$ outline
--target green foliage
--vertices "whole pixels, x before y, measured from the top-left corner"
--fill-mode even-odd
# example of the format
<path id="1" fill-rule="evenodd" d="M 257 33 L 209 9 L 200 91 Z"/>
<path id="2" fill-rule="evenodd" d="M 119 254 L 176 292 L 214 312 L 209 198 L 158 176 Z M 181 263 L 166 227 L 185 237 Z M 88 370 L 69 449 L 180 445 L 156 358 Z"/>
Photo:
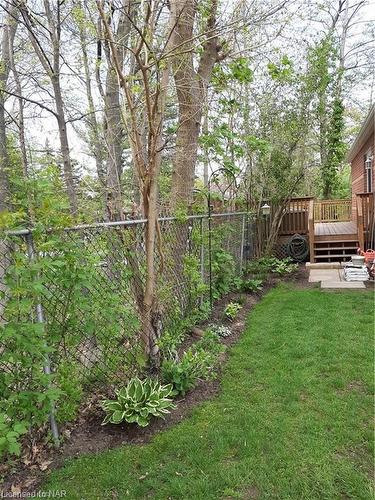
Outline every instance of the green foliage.
<path id="1" fill-rule="evenodd" d="M 343 166 L 347 148 L 345 142 L 344 106 L 342 97 L 341 82 L 343 75 L 342 69 L 338 68 L 339 52 L 337 48 L 337 43 L 330 33 L 310 50 L 308 58 L 309 66 L 308 83 L 314 94 L 314 109 L 319 127 L 320 169 L 320 181 L 319 185 L 323 199 L 328 199 L 338 195 L 340 190 L 340 170 Z"/>
<path id="2" fill-rule="evenodd" d="M 129 423 L 135 423 L 142 427 L 148 426 L 152 417 L 162 417 L 175 407 L 170 397 L 172 394 L 172 385 L 162 385 L 156 380 L 148 378 L 144 380 L 134 378 L 129 381 L 128 385 L 116 392 L 117 398 L 114 400 L 106 400 L 102 402 L 102 406 L 106 414 L 102 424 L 103 425 L 110 423 L 115 424 L 119 424 L 125 421 Z"/>
<path id="3" fill-rule="evenodd" d="M 223 351 L 223 347 L 220 343 L 218 334 L 210 329 L 208 329 L 202 338 L 186 351 L 182 355 L 181 359 L 168 359 L 164 360 L 161 369 L 161 375 L 164 382 L 169 383 L 173 385 L 174 393 L 183 395 L 194 387 L 199 379 L 207 379 L 215 375 L 215 367 L 219 354 Z"/>
<path id="4" fill-rule="evenodd" d="M 222 165 L 220 172 L 216 176 L 216 178 L 211 178 L 212 182 L 218 182 L 222 180 L 228 182 L 233 182 L 233 178 L 239 172 L 238 168 L 237 161 L 244 156 L 244 149 L 239 140 L 240 136 L 228 123 L 221 123 L 208 132 L 201 135 L 200 142 L 205 155 L 210 157 L 210 161 L 214 161 Z M 222 99 L 221 103 L 224 107 L 233 105 L 234 101 L 223 101 Z"/>
<path id="5" fill-rule="evenodd" d="M 189 290 L 189 300 L 191 305 L 196 305 L 198 299 L 199 299 L 207 293 L 208 289 L 208 285 L 204 283 L 201 273 L 200 267 L 200 262 L 199 258 L 189 254 L 184 256 L 184 267 L 183 272 L 184 276 L 187 281 L 187 285 Z"/>
<path id="6" fill-rule="evenodd" d="M 65 422 L 72 421 L 75 419 L 82 400 L 83 394 L 82 380 L 79 374 L 78 367 L 74 364 L 72 360 L 66 360 L 61 361 L 59 364 L 56 377 L 56 383 L 63 393 L 60 396 L 56 406 L 57 420 L 60 422 Z"/>
<path id="7" fill-rule="evenodd" d="M 259 279 L 249 279 L 247 280 L 243 280 L 242 285 L 242 287 L 241 287 L 243 291 L 252 293 L 261 291 L 263 288 L 263 281 Z"/>
<path id="8" fill-rule="evenodd" d="M 278 64 L 272 63 L 273 62 L 268 63 L 268 70 L 270 75 L 273 80 L 276 80 L 282 83 L 286 83 L 290 81 L 293 75 L 293 62 L 289 59 L 287 55 L 284 55 Z"/>
<path id="9" fill-rule="evenodd" d="M 225 307 L 224 312 L 225 317 L 232 321 L 233 321 L 242 307 L 239 303 L 235 302 L 231 302 Z"/>
<path id="10" fill-rule="evenodd" d="M 229 64 L 230 74 L 232 79 L 237 81 L 240 83 L 251 83 L 253 80 L 253 72 L 250 67 L 248 58 L 244 57 L 239 57 L 234 60 Z"/>
<path id="11" fill-rule="evenodd" d="M 276 259 L 273 269 L 274 272 L 280 275 L 290 274 L 298 270 L 298 264 L 294 263 L 291 259 L 288 258 L 280 260 Z"/>
<path id="12" fill-rule="evenodd" d="M 279 259 L 275 257 L 265 257 L 249 262 L 246 267 L 246 273 L 256 274 L 263 273 L 268 273 L 272 272 L 276 273 L 280 275 L 289 274 L 298 270 L 298 264 L 293 263 L 292 259 L 288 257 L 284 259 Z"/>
<path id="13" fill-rule="evenodd" d="M 344 130 L 345 126 L 344 119 L 344 108 L 342 100 L 340 97 L 335 97 L 331 109 L 331 113 L 329 127 L 327 133 L 327 156 L 326 161 L 321 167 L 321 177 L 323 198 L 328 199 L 337 194 L 340 185 L 339 174 L 339 170 L 342 166 L 346 156 L 347 147 L 344 141 Z"/>
<path id="14" fill-rule="evenodd" d="M 51 385 L 52 376 L 44 374 L 43 367 L 46 357 L 50 355 L 51 349 L 46 342 L 45 325 L 32 321 L 35 311 L 35 307 L 43 287 L 43 282 L 40 277 L 40 267 L 38 263 L 31 263 L 27 260 L 24 248 L 20 248 L 19 251 L 14 251 L 14 263 L 8 269 L 5 279 L 7 294 L 3 290 L 0 301 L 6 305 L 3 314 L 4 320 L 0 326 L 0 345 L 4 347 L 0 351 L 0 392 L 1 396 L 0 405 L 0 412 L 6 413 L 13 422 L 26 421 L 31 425 L 42 425 L 46 421 L 51 403 L 59 397 L 61 391 Z"/>
<path id="15" fill-rule="evenodd" d="M 27 426 L 25 422 L 20 421 L 11 423 L 9 417 L 3 413 L 0 413 L 0 458 L 6 454 L 19 456 L 21 451 L 20 437 L 27 432 Z"/>
<path id="16" fill-rule="evenodd" d="M 213 255 L 212 267 L 213 275 L 214 297 L 217 298 L 227 293 L 231 290 L 232 285 L 235 274 L 235 265 L 234 260 L 232 255 L 228 253 L 223 250 L 217 250 Z"/>
<path id="17" fill-rule="evenodd" d="M 176 361 L 171 359 L 166 359 L 163 363 L 161 369 L 161 376 L 164 382 L 172 384 L 175 395 L 179 394 L 184 395 L 195 386 L 203 368 L 203 364 L 199 353 L 189 351 L 185 353 L 180 361 Z"/>
<path id="18" fill-rule="evenodd" d="M 216 90 L 221 92 L 227 88 L 232 82 L 237 82 L 240 84 L 248 84 L 252 82 L 254 75 L 253 71 L 250 67 L 250 62 L 248 58 L 241 56 L 231 61 L 227 67 L 223 65 L 216 65 L 214 68 L 211 80 Z"/>

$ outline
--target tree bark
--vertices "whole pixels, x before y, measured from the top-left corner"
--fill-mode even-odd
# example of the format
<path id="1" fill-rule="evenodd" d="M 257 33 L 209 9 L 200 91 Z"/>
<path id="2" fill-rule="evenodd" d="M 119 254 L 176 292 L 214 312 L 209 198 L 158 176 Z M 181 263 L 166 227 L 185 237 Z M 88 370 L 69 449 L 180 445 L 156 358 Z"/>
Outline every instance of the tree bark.
<path id="1" fill-rule="evenodd" d="M 201 121 L 206 99 L 205 89 L 210 79 L 215 62 L 220 59 L 219 55 L 220 49 L 216 32 L 217 1 L 213 0 L 210 5 L 210 14 L 207 22 L 206 31 L 207 40 L 204 46 L 197 71 L 194 67 L 194 56 L 192 43 L 194 26 L 197 10 L 197 3 L 193 0 L 171 0 L 171 11 L 175 12 L 176 22 L 172 37 L 172 46 L 174 51 L 173 64 L 174 77 L 179 107 L 179 112 L 175 154 L 173 160 L 171 203 L 172 211 L 180 205 L 187 207 L 191 201 L 194 184 L 195 169 L 197 158 L 199 137 L 201 129 Z"/>
<path id="2" fill-rule="evenodd" d="M 64 178 L 66 183 L 66 187 L 71 209 L 73 215 L 77 214 L 78 210 L 78 203 L 75 186 L 75 182 L 71 160 L 70 156 L 70 152 L 64 108 L 59 75 L 53 75 L 52 82 L 54 91 L 55 103 L 57 115 L 57 120 L 59 133 L 61 154 L 63 162 L 63 166 Z"/>
<path id="3" fill-rule="evenodd" d="M 14 39 L 18 24 L 18 14 L 16 6 L 12 4 L 3 27 L 3 34 L 1 42 L 0 77 L 0 212 L 9 208 L 9 184 L 8 180 L 9 158 L 7 148 L 6 120 L 5 117 L 5 93 L 2 91 L 6 89 L 10 68 L 10 48 L 13 44 Z"/>
<path id="4" fill-rule="evenodd" d="M 106 201 L 107 218 L 112 221 L 124 219 L 121 179 L 123 171 L 122 161 L 124 134 L 121 109 L 119 78 L 111 58 L 109 47 L 107 45 L 106 52 L 108 67 L 105 89 L 105 106 L 104 110 L 105 122 L 105 140 L 107 148 L 106 173 L 107 174 L 106 185 Z M 116 31 L 114 33 L 116 55 L 119 66 L 123 68 L 125 53 L 130 32 L 132 19 L 134 14 L 134 8 L 129 0 L 125 0 Z"/>

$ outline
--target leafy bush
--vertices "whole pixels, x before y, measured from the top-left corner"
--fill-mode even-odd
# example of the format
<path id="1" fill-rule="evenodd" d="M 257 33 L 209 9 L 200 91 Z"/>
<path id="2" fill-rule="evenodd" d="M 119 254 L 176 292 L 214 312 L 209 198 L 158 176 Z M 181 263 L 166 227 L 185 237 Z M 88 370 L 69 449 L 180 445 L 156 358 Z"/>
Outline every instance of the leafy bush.
<path id="1" fill-rule="evenodd" d="M 21 451 L 21 445 L 19 441 L 20 436 L 27 432 L 27 427 L 25 422 L 19 421 L 21 422 L 10 423 L 9 418 L 4 414 L 0 413 L 0 458 L 7 453 L 9 454 L 18 456 Z"/>
<path id="2" fill-rule="evenodd" d="M 294 264 L 291 259 L 284 259 L 277 262 L 274 268 L 274 272 L 275 272 L 280 275 L 290 274 L 298 270 L 298 264 Z"/>
<path id="3" fill-rule="evenodd" d="M 219 250 L 214 253 L 212 265 L 213 279 L 214 297 L 217 298 L 227 293 L 231 290 L 233 284 L 233 280 L 235 276 L 235 265 L 234 260 L 232 255 L 222 250 Z"/>
<path id="4" fill-rule="evenodd" d="M 289 274 L 296 271 L 298 268 L 298 264 L 294 264 L 291 258 L 288 257 L 284 259 L 278 259 L 274 257 L 264 257 L 254 261 L 248 263 L 246 267 L 246 273 L 258 274 L 272 272 L 274 272 L 280 275 Z"/>
<path id="5" fill-rule="evenodd" d="M 244 280 L 242 284 L 242 290 L 246 292 L 250 292 L 251 293 L 261 291 L 263 288 L 262 283 L 263 285 L 263 281 L 259 279 L 250 279 L 248 280 Z"/>
<path id="6" fill-rule="evenodd" d="M 173 394 L 177 395 L 178 394 L 184 395 L 195 386 L 198 379 L 204 368 L 202 357 L 198 353 L 194 353 L 190 351 L 187 351 L 180 361 L 171 360 L 165 360 L 162 365 L 161 373 L 163 381 L 172 384 L 173 388 Z"/>
<path id="7" fill-rule="evenodd" d="M 173 359 L 165 360 L 162 365 L 161 372 L 163 381 L 173 385 L 174 394 L 184 394 L 195 386 L 199 379 L 206 380 L 214 376 L 215 368 L 219 354 L 223 351 L 224 347 L 220 342 L 219 336 L 214 332 L 207 330 L 202 338 L 193 346 L 183 353 L 181 359 Z"/>
<path id="8" fill-rule="evenodd" d="M 230 302 L 226 307 L 224 311 L 224 315 L 230 320 L 233 321 L 234 317 L 235 318 L 242 307 L 239 303 L 235 302 Z"/>
<path id="9" fill-rule="evenodd" d="M 149 425 L 151 417 L 162 417 L 175 407 L 170 397 L 172 394 L 172 385 L 161 385 L 158 381 L 148 378 L 142 381 L 137 378 L 132 378 L 125 387 L 116 392 L 117 399 L 113 400 L 106 400 L 102 402 L 102 407 L 107 414 L 104 419 L 102 425 L 109 423 L 118 424 L 124 421 L 131 423 L 136 423 L 142 427 Z"/>

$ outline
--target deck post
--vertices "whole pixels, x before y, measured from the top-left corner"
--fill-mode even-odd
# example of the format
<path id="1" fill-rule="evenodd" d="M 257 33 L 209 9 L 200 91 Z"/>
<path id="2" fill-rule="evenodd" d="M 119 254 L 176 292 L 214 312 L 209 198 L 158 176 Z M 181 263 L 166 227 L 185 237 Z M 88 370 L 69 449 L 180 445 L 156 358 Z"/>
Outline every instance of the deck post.
<path id="1" fill-rule="evenodd" d="M 310 258 L 310 262 L 313 263 L 315 262 L 314 247 L 314 198 L 309 201 L 308 210 L 308 224 L 309 244 Z"/>

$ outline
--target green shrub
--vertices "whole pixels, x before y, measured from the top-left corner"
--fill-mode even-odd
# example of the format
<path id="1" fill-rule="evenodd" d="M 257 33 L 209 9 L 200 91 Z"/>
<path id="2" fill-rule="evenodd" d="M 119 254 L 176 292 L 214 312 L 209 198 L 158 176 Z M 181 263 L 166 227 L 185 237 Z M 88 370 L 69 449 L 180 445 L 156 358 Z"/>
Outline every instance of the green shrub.
<path id="1" fill-rule="evenodd" d="M 232 255 L 222 250 L 217 250 L 219 251 L 214 252 L 212 265 L 214 296 L 216 299 L 227 293 L 231 290 L 233 284 L 233 280 L 235 276 L 235 264 L 234 259 Z"/>
<path id="2" fill-rule="evenodd" d="M 280 275 L 289 274 L 296 271 L 298 268 L 298 264 L 294 264 L 291 258 L 280 259 L 273 257 L 264 257 L 257 260 L 248 263 L 246 267 L 246 272 L 249 273 L 258 275 L 264 273 L 274 272 Z"/>
<path id="3" fill-rule="evenodd" d="M 215 368 L 219 354 L 224 351 L 224 346 L 220 342 L 219 336 L 214 332 L 207 330 L 202 338 L 194 345 L 186 351 L 185 351 L 180 360 L 176 359 L 172 359 L 164 360 L 161 370 L 162 378 L 164 382 L 172 384 L 174 393 L 183 395 L 197 384 L 198 380 L 207 380 L 215 375 Z"/>
<path id="4" fill-rule="evenodd" d="M 279 260 L 275 265 L 273 271 L 280 275 L 290 274 L 298 270 L 298 264 L 294 264 L 292 260 L 288 258 L 288 259 Z"/>
<path id="5" fill-rule="evenodd" d="M 192 353 L 191 351 L 187 351 L 180 361 L 170 360 L 165 360 L 162 365 L 161 374 L 163 381 L 173 385 L 173 394 L 175 395 L 179 394 L 184 395 L 196 385 L 203 368 L 201 357 L 198 353 Z"/>
<path id="6" fill-rule="evenodd" d="M 248 280 L 244 280 L 242 284 L 242 290 L 246 292 L 250 292 L 251 293 L 261 291 L 263 288 L 263 281 L 259 279 L 250 279 Z"/>
<path id="7" fill-rule="evenodd" d="M 4 414 L 0 413 L 0 457 L 6 454 L 9 454 L 19 456 L 21 451 L 21 445 L 19 441 L 20 436 L 27 432 L 27 427 L 26 423 L 22 421 L 13 423 L 11 423 L 9 418 Z"/>
<path id="8" fill-rule="evenodd" d="M 116 392 L 117 399 L 113 400 L 106 400 L 101 403 L 106 415 L 104 419 L 102 425 L 109 423 L 118 424 L 124 421 L 131 423 L 136 423 L 142 427 L 149 425 L 151 417 L 162 417 L 175 407 L 170 397 L 172 394 L 172 385 L 162 385 L 156 380 L 149 378 L 142 381 L 137 378 L 132 378 L 125 387 Z"/>
<path id="9" fill-rule="evenodd" d="M 226 307 L 224 311 L 224 315 L 230 320 L 233 321 L 234 317 L 235 318 L 242 307 L 239 303 L 235 302 L 230 302 Z"/>

